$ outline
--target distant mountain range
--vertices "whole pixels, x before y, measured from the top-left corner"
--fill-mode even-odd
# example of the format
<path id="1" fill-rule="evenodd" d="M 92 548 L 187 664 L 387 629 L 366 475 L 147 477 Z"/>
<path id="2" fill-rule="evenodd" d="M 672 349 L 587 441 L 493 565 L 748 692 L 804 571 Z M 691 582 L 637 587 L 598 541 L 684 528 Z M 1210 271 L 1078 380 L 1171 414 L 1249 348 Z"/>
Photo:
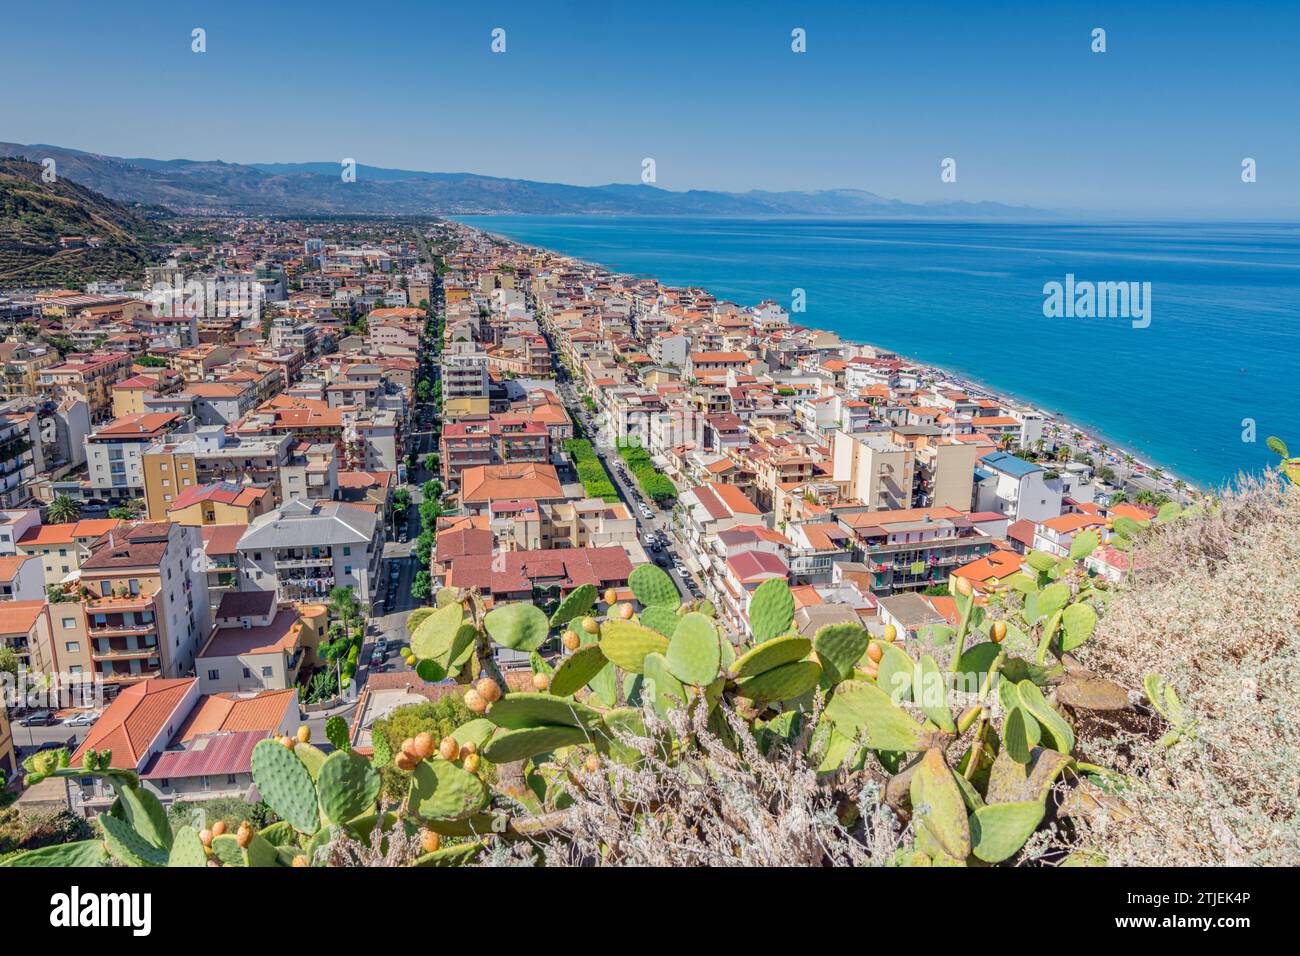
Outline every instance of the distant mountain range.
<path id="1" fill-rule="evenodd" d="M 19 157 L 39 162 L 48 157 L 55 159 L 59 174 L 120 202 L 163 206 L 180 212 L 209 211 L 311 215 L 385 214 L 406 215 L 535 214 L 589 214 L 723 217 L 970 218 L 1037 218 L 1049 215 L 1041 210 L 992 202 L 957 202 L 905 203 L 857 189 L 777 192 L 670 191 L 643 184 L 613 184 L 589 187 L 484 176 L 471 173 L 435 173 L 358 165 L 355 182 L 342 182 L 340 164 L 325 162 L 241 165 L 226 162 L 113 157 L 54 146 L 0 143 L 0 157 Z"/>

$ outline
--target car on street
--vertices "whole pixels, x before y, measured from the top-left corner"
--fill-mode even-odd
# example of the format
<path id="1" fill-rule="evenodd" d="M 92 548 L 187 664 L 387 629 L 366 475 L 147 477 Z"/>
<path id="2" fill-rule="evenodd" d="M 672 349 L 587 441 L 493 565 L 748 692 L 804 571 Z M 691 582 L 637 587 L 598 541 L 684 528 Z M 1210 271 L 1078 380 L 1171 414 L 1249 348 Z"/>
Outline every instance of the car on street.
<path id="1" fill-rule="evenodd" d="M 91 710 L 93 711 L 84 711 L 76 714 L 65 721 L 65 725 L 73 727 L 92 726 L 99 718 L 100 712 Z"/>
<path id="2" fill-rule="evenodd" d="M 21 718 L 16 722 L 21 726 L 33 727 L 40 726 L 52 726 L 60 722 L 53 712 L 49 711 L 36 711 Z"/>

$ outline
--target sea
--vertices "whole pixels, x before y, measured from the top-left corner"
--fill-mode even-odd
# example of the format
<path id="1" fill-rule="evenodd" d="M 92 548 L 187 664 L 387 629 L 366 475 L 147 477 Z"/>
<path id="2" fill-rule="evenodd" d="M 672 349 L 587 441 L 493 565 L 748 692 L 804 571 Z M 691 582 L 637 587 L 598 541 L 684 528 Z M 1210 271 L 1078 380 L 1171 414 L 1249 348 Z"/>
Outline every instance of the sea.
<path id="1" fill-rule="evenodd" d="M 1279 435 L 1300 456 L 1300 223 L 1164 223 L 1088 224 L 937 221 L 763 220 L 618 217 L 473 216 L 457 220 L 503 236 L 675 286 L 695 285 L 745 306 L 771 298 L 794 312 L 792 322 L 837 332 L 842 338 L 884 347 L 1064 418 L 1099 440 L 1203 488 L 1219 487 L 1278 460 L 1264 445 L 1268 435 Z M 1128 315 L 1099 315 L 1081 305 L 1089 283 L 1123 283 L 1134 294 Z M 1081 308 L 1051 307 L 1052 283 L 1072 293 Z M 1134 316 L 1132 304 L 1140 301 L 1149 313 Z M 1113 288 L 1106 304 L 1122 305 Z"/>

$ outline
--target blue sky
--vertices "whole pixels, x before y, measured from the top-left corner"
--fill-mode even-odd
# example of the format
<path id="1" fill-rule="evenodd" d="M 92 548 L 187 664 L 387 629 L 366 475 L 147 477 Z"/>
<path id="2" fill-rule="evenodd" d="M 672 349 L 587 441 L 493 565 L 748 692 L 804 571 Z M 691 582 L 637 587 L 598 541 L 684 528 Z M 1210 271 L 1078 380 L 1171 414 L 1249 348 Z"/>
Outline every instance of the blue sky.
<path id="1" fill-rule="evenodd" d="M 76 147 L 114 155 L 275 162 L 354 159 L 372 165 L 487 174 L 583 184 L 637 181 L 642 157 L 654 157 L 661 188 L 772 189 L 861 188 L 904 200 L 984 199 L 1114 215 L 1300 216 L 1300 5 L 1294 2 L 932 3 L 908 2 L 533 2 L 169 3 L 10 4 L 0 34 L 9 92 L 0 99 L 0 140 Z M 940 183 L 939 166 L 945 156 L 957 159 L 957 183 Z M 1258 183 L 1240 182 L 1242 158 L 1258 161 Z M 207 30 L 207 53 L 190 52 L 192 28 Z M 1092 28 L 1107 30 L 1107 53 L 1090 52 Z M 790 30 L 807 30 L 807 53 L 792 53 Z M 489 50 L 494 27 L 506 29 L 506 53 Z"/>

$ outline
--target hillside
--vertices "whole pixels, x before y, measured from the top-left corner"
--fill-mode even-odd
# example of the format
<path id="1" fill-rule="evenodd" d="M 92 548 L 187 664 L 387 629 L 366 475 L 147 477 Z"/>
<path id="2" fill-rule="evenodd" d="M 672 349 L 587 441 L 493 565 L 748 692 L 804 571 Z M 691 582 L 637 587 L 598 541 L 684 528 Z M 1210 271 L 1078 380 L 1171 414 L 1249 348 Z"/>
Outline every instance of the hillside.
<path id="1" fill-rule="evenodd" d="M 585 214 L 726 217 L 977 218 L 1037 218 L 1042 211 L 987 202 L 905 203 L 859 189 L 738 193 L 702 190 L 674 191 L 638 183 L 581 186 L 485 176 L 472 173 L 441 173 L 358 165 L 356 182 L 342 183 L 338 162 L 242 165 L 224 162 L 111 157 L 53 146 L 0 143 L 0 155 L 30 159 L 55 158 L 64 175 L 121 202 L 161 205 L 177 210 L 309 214 L 459 215 L 504 213 L 550 215 Z"/>
<path id="2" fill-rule="evenodd" d="M 91 280 L 140 276 L 149 258 L 147 243 L 159 233 L 155 225 L 108 198 L 62 176 L 53 183 L 42 182 L 40 165 L 16 159 L 0 159 L 0 283 L 7 285 L 82 285 Z M 63 248 L 61 237 L 95 237 L 100 243 L 94 248 Z"/>

